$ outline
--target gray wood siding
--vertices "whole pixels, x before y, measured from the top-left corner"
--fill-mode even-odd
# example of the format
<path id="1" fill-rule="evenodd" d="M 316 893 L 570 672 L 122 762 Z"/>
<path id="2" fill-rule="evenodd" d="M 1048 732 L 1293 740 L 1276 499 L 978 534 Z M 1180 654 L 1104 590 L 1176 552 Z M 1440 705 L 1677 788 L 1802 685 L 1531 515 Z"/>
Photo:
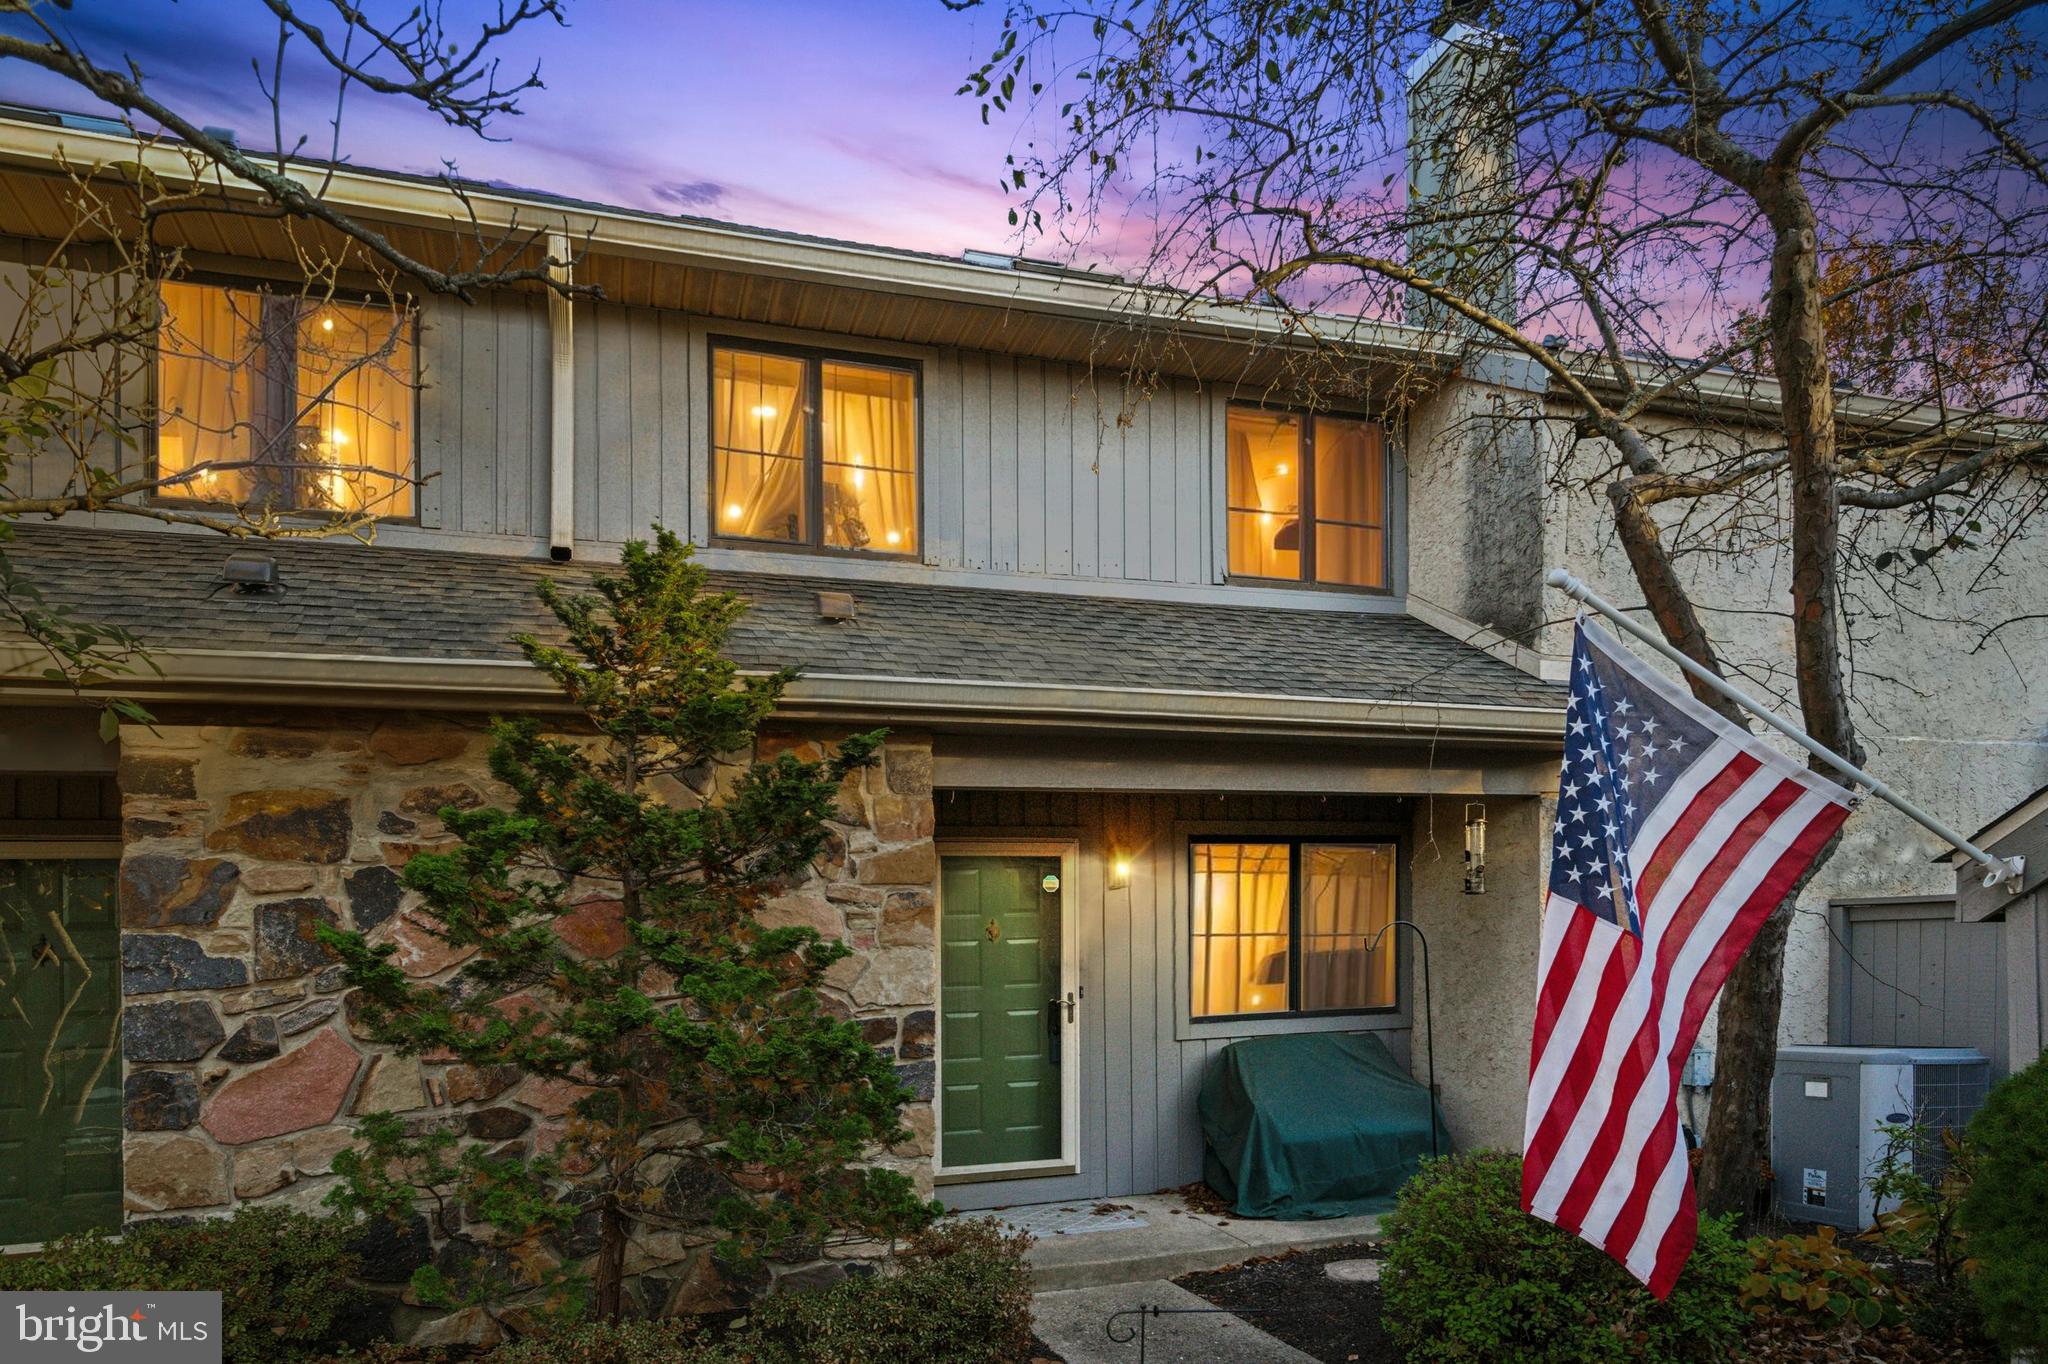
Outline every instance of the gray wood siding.
<path id="1" fill-rule="evenodd" d="M 469 305 L 435 299 L 425 306 L 421 321 L 419 351 L 418 452 L 423 482 L 418 514 L 424 527 L 471 535 L 545 536 L 546 532 L 549 341 L 544 303 L 523 297 L 490 294 Z"/>
<path id="2" fill-rule="evenodd" d="M 1212 444 L 1218 441 L 1211 397 L 1191 383 L 1168 385 L 1149 395 L 1128 392 L 1113 378 L 1061 363 L 970 352 L 946 352 L 925 365 L 926 561 L 935 565 L 999 573 L 1199 584 L 1213 581 L 1210 559 L 1212 513 L 1207 493 Z"/>
<path id="3" fill-rule="evenodd" d="M 1212 447 L 1220 443 L 1217 398 L 1186 382 L 1138 395 L 1077 365 L 947 350 L 923 357 L 924 561 L 936 566 L 1011 575 L 1201 584 L 1216 582 Z M 656 518 L 703 538 L 709 461 L 704 370 L 711 324 L 672 312 L 580 304 L 576 318 L 576 535 L 581 540 L 614 543 L 645 533 Z M 471 305 L 431 302 L 423 325 L 420 421 L 423 526 L 465 534 L 542 538 L 547 532 L 548 340 L 544 305 L 530 298 L 499 296 Z"/>
<path id="4" fill-rule="evenodd" d="M 1873 1046 L 1971 1046 L 1992 1058 L 1994 1075 L 2007 1072 L 2007 932 L 1999 923 L 1957 923 L 1950 900 L 1903 904 L 1847 905 L 1834 911 L 1837 926 L 1830 970 L 1830 1043 Z"/>
<path id="5" fill-rule="evenodd" d="M 1362 825 L 1387 818 L 1389 806 L 1366 797 L 1161 795 L 1113 793 L 941 791 L 936 798 L 938 838 L 1074 838 L 1079 844 L 1079 880 L 1072 909 L 1081 944 L 1081 1173 L 1075 1176 L 945 1186 L 940 1192 L 953 1206 L 982 1207 L 1051 1198 L 1114 1196 L 1176 1187 L 1200 1178 L 1204 1153 L 1195 1100 L 1210 1063 L 1236 1036 L 1183 1038 L 1175 889 L 1187 876 L 1185 840 L 1176 836 L 1176 824 L 1225 821 L 1246 826 Z M 1114 849 L 1123 851 L 1133 863 L 1128 889 L 1107 890 L 1105 874 Z M 1405 1028 L 1383 1032 L 1398 1054 L 1405 1054 Z"/>

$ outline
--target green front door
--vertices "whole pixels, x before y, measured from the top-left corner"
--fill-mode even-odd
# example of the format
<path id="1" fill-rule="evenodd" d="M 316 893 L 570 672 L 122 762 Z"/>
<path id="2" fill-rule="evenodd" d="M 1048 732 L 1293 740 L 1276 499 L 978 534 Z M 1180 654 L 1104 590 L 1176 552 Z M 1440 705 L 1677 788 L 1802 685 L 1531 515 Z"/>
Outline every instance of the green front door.
<path id="1" fill-rule="evenodd" d="M 117 863 L 109 860 L 0 860 L 0 1245 L 44 1241 L 65 1233 L 119 1226 L 122 1200 L 118 958 Z"/>
<path id="2" fill-rule="evenodd" d="M 1060 1034 L 1070 1026 L 1060 1004 L 1060 859 L 1040 856 L 947 856 L 942 862 L 941 971 L 941 1104 L 940 1163 L 946 1169 L 1054 1160 L 1061 1156 Z"/>

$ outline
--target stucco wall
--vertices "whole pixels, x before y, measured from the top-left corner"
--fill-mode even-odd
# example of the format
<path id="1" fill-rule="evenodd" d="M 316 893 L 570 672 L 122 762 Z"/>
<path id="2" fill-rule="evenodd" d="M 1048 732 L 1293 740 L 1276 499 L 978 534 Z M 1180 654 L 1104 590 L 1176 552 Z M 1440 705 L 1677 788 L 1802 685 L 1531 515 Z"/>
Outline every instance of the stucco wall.
<path id="1" fill-rule="evenodd" d="M 1911 580 L 1856 584 L 1848 649 L 1855 716 L 1870 770 L 1959 828 L 1973 829 L 2048 781 L 2048 621 L 2022 621 L 1983 645 L 1983 626 L 2040 609 L 2042 581 L 2048 580 L 2048 533 L 2038 532 L 2010 547 L 1995 568 L 1985 553 L 1948 554 Z M 1470 517 L 1497 526 L 1504 543 L 1515 542 L 1531 522 L 1533 502 L 1508 495 L 1451 512 L 1417 504 L 1409 541 L 1413 582 L 1446 584 L 1452 609 L 1513 634 L 1545 567 L 1566 566 L 1613 602 L 1630 607 L 1641 601 L 1600 492 L 1579 485 L 1608 458 L 1598 444 L 1565 451 L 1565 410 L 1552 406 L 1552 423 L 1494 422 L 1487 459 L 1544 470 L 1540 502 L 1541 551 L 1533 565 L 1516 556 L 1470 554 Z M 1952 893 L 1954 874 L 1931 860 L 1943 847 L 1938 839 L 1881 802 L 1871 801 L 1850 819 L 1841 848 L 1806 888 L 1788 942 L 1782 1041 L 1803 1044 L 1826 1041 L 1828 937 L 1824 910 L 1831 900 L 1878 895 Z M 1790 715 L 1789 559 L 1781 544 L 1672 527 L 1670 542 L 1690 546 L 1679 566 L 1727 661 L 1784 714 Z M 1475 435 L 1469 421 L 1455 439 L 1417 440 L 1409 457 L 1418 470 L 1470 458 Z M 1561 622 L 1521 636 L 1559 657 L 1569 651 L 1568 602 L 1544 592 L 1541 617 Z M 1483 390 L 1437 400 L 1444 410 L 1495 400 Z M 1714 437 L 1724 445 L 1767 438 L 1728 430 Z M 1683 511 L 1675 504 L 1661 515 L 1669 526 Z"/>
<path id="2" fill-rule="evenodd" d="M 1453 1140 L 1458 1147 L 1520 1147 L 1541 925 L 1540 868 L 1547 864 L 1551 799 L 1487 799 L 1487 890 L 1477 895 L 1463 894 L 1464 799 L 1417 801 L 1412 847 L 1412 914 L 1429 939 L 1435 999 L 1436 1079 Z M 1427 1076 L 1429 1030 L 1417 1008 L 1413 1074 Z M 1412 977 L 1421 998 L 1421 971 Z"/>

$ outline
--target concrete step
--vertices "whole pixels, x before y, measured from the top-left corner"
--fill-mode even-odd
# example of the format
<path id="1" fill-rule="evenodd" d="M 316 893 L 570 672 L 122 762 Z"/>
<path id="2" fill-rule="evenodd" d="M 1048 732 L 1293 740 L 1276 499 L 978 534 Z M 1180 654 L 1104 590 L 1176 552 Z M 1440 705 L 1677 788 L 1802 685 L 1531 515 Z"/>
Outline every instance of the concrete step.
<path id="1" fill-rule="evenodd" d="M 1277 1222 L 1224 1217 L 1192 1211 L 1178 1195 L 1148 1195 L 1002 1209 L 990 1214 L 1037 1237 L 1030 1254 L 1035 1289 L 1041 1293 L 1170 1279 L 1189 1272 L 1214 1269 L 1295 1248 L 1309 1249 L 1377 1240 L 1380 1220 L 1374 1215 L 1319 1221 Z"/>
<path id="2" fill-rule="evenodd" d="M 1162 1279 L 1038 1293 L 1032 1302 L 1036 1335 L 1071 1364 L 1133 1364 L 1141 1358 L 1148 1364 L 1315 1364 L 1315 1360 L 1242 1319 L 1218 1310 L 1201 1298 Z M 1159 1314 L 1131 1315 L 1109 1322 L 1112 1313 L 1141 1307 L 1166 1309 Z"/>

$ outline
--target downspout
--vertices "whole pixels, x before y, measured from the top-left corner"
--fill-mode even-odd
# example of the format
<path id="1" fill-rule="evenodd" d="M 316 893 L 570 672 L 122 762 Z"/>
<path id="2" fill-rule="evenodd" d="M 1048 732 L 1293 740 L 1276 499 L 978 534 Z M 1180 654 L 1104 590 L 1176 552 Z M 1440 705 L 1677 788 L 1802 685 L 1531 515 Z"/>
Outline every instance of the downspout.
<path id="1" fill-rule="evenodd" d="M 549 553 L 552 560 L 567 561 L 574 555 L 574 385 L 573 302 L 557 288 L 548 290 L 548 320 L 551 345 L 550 426 L 550 478 Z M 548 232 L 547 251 L 550 258 L 561 263 L 550 268 L 551 277 L 564 285 L 573 281 L 569 239 L 565 232 Z"/>

